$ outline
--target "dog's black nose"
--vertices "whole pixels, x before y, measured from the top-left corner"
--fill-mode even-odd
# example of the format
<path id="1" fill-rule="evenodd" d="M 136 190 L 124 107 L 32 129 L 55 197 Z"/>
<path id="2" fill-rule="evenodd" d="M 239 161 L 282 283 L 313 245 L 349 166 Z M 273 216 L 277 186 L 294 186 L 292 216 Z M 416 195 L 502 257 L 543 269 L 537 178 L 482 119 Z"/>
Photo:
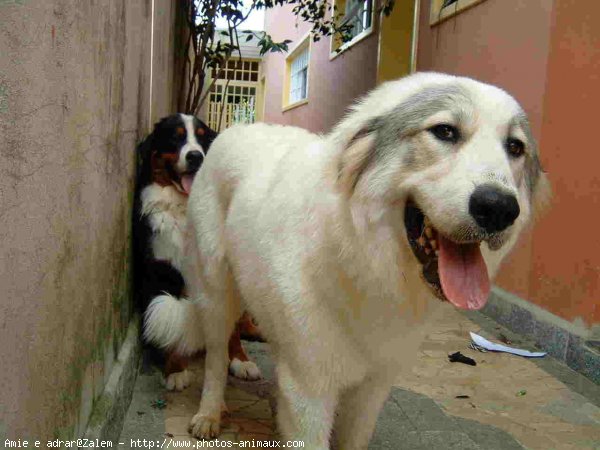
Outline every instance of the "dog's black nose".
<path id="1" fill-rule="evenodd" d="M 204 158 L 202 153 L 199 151 L 191 151 L 186 154 L 186 161 L 190 169 L 195 169 L 199 168 Z"/>
<path id="2" fill-rule="evenodd" d="M 501 231 L 512 225 L 520 213 L 519 205 L 515 196 L 490 185 L 483 185 L 476 188 L 469 200 L 469 212 L 478 224 L 489 233 Z"/>

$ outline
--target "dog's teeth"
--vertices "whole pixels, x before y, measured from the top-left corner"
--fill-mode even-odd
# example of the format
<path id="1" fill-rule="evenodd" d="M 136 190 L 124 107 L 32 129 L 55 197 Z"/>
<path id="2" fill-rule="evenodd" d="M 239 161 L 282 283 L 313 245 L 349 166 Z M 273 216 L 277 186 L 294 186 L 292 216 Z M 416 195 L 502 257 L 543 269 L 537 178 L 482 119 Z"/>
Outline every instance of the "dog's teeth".
<path id="1" fill-rule="evenodd" d="M 429 242 L 430 245 L 433 250 L 436 250 L 437 248 L 437 244 L 436 240 L 432 239 Z"/>
<path id="2" fill-rule="evenodd" d="M 417 239 L 417 243 L 422 247 L 424 247 L 426 243 L 426 240 L 424 236 L 422 236 Z"/>
<path id="3" fill-rule="evenodd" d="M 433 236 L 433 232 L 432 228 L 428 226 L 428 227 L 425 228 L 425 235 L 428 236 L 426 237 L 431 239 Z"/>

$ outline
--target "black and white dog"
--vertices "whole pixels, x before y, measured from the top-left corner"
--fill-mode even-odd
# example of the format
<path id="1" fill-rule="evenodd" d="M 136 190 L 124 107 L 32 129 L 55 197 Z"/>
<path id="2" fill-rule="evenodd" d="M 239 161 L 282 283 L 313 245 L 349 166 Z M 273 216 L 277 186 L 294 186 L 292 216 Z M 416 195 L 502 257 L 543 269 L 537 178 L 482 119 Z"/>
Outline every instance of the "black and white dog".
<path id="1" fill-rule="evenodd" d="M 193 115 L 175 114 L 158 121 L 150 135 L 137 147 L 137 179 L 133 230 L 134 241 L 135 290 L 138 304 L 144 309 L 143 333 L 145 342 L 158 351 L 165 363 L 164 371 L 167 389 L 181 390 L 190 383 L 189 373 L 186 369 L 187 357 L 204 348 L 199 306 L 191 299 L 187 298 L 183 274 L 187 203 L 193 180 L 217 134 Z M 231 371 L 236 376 L 247 379 L 260 378 L 260 372 L 254 363 L 249 361 L 241 346 L 239 328 L 234 332 L 230 346 Z M 252 328 L 252 321 L 248 319 L 246 326 Z"/>

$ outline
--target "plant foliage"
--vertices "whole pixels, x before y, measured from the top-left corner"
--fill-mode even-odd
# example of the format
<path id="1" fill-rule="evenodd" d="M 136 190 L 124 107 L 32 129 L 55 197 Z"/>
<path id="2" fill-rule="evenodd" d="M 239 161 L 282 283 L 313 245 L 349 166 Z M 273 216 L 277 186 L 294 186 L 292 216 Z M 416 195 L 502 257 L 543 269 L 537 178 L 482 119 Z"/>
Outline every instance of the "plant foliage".
<path id="1" fill-rule="evenodd" d="M 311 25 L 311 34 L 313 41 L 318 42 L 322 37 L 334 35 L 342 42 L 347 42 L 351 37 L 351 25 L 346 24 L 329 0 L 247 0 L 245 5 L 242 0 L 181 0 L 186 26 L 183 52 L 183 68 L 181 75 L 178 103 L 180 111 L 191 114 L 197 114 L 216 80 L 221 77 L 227 61 L 233 58 L 241 58 L 240 39 L 245 43 L 255 39 L 262 55 L 271 52 L 288 52 L 288 46 L 292 41 L 287 39 L 280 42 L 275 42 L 268 33 L 240 29 L 251 12 L 257 9 L 267 9 L 289 5 L 294 15 Z M 391 12 L 394 0 L 384 0 L 380 10 L 387 16 Z M 228 25 L 224 29 L 218 30 L 216 24 L 219 18 Z M 210 80 L 211 85 L 205 86 L 210 71 L 217 75 Z"/>

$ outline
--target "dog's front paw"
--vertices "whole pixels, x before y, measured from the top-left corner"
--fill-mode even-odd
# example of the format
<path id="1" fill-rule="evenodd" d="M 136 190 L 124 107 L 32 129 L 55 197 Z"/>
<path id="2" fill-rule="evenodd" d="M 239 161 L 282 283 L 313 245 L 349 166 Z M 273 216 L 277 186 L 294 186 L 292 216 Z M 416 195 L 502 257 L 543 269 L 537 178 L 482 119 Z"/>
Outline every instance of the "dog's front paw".
<path id="1" fill-rule="evenodd" d="M 190 372 L 185 368 L 182 372 L 175 372 L 170 374 L 166 377 L 165 384 L 166 389 L 170 391 L 175 390 L 180 391 L 184 389 L 190 385 L 191 381 L 191 377 Z"/>
<path id="2" fill-rule="evenodd" d="M 260 370 L 257 366 L 253 361 L 242 361 L 236 358 L 233 358 L 230 363 L 229 369 L 231 374 L 237 378 L 245 380 L 259 380 L 262 376 Z"/>
<path id="3" fill-rule="evenodd" d="M 188 429 L 189 433 L 194 437 L 198 439 L 214 439 L 218 437 L 220 429 L 220 417 L 207 416 L 196 413 L 191 420 Z"/>

